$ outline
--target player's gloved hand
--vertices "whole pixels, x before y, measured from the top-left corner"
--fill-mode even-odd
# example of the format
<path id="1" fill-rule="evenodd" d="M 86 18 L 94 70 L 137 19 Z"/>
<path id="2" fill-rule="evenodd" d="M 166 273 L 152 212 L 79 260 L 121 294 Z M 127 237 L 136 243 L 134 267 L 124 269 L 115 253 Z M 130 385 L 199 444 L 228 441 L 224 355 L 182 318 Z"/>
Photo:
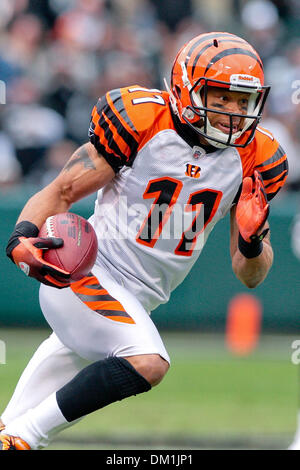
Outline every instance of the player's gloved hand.
<path id="1" fill-rule="evenodd" d="M 241 193 L 236 211 L 236 219 L 240 234 L 239 239 L 239 250 L 247 257 L 251 257 L 258 256 L 262 250 L 262 241 L 269 230 L 268 228 L 262 231 L 269 214 L 269 206 L 262 178 L 258 171 L 254 171 L 254 183 L 251 177 L 244 178 Z M 245 250 L 249 252 L 245 254 Z"/>
<path id="2" fill-rule="evenodd" d="M 63 240 L 59 238 L 41 238 L 37 237 L 39 230 L 35 225 L 25 221 L 17 225 L 7 245 L 6 252 L 13 262 L 27 275 L 36 279 L 40 282 L 49 286 L 60 288 L 70 287 L 70 273 L 59 268 L 47 262 L 43 258 L 43 254 L 44 250 L 59 248 L 63 246 Z"/>

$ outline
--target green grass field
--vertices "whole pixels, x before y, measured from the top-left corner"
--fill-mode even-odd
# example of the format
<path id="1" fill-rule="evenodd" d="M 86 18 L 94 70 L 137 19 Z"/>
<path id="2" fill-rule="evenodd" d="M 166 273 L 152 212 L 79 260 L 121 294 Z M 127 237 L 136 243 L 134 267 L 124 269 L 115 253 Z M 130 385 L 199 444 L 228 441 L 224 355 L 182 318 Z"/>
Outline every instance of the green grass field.
<path id="1" fill-rule="evenodd" d="M 198 333 L 162 333 L 163 338 L 172 360 L 172 365 L 164 381 L 150 392 L 111 405 L 87 417 L 61 434 L 48 449 L 199 449 L 207 448 L 216 449 L 236 448 L 255 449 L 284 449 L 292 439 L 296 424 L 298 385 L 298 368 L 291 363 L 291 343 L 296 338 L 285 336 L 263 336 L 257 349 L 248 357 L 235 357 L 225 349 L 223 335 L 206 335 Z M 0 338 L 6 345 L 6 364 L 0 364 L 0 406 L 2 411 L 10 397 L 19 376 L 35 349 L 48 334 L 47 330 L 1 329 Z"/>

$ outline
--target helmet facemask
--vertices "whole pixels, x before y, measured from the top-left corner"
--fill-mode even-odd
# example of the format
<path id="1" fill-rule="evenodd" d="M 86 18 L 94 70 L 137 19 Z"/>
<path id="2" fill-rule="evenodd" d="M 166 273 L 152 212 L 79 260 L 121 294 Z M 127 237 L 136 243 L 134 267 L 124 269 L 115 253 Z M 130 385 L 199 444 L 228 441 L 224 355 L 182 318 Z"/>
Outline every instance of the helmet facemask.
<path id="1" fill-rule="evenodd" d="M 247 83 L 246 85 L 234 76 L 233 75 L 231 83 L 200 77 L 189 90 L 190 99 L 191 105 L 186 106 L 182 113 L 182 119 L 196 132 L 207 140 L 212 145 L 218 148 L 224 148 L 228 146 L 237 147 L 245 147 L 253 140 L 256 128 L 261 118 L 264 105 L 270 89 L 270 87 L 262 86 L 259 80 L 251 77 L 253 83 Z M 224 88 L 229 91 L 237 91 L 249 94 L 248 108 L 246 114 L 231 113 L 207 107 L 207 99 L 208 91 L 210 86 L 215 86 L 221 89 Z M 208 111 L 209 112 L 221 115 L 225 115 L 229 117 L 229 133 L 227 134 L 212 126 L 207 115 Z M 238 117 L 243 119 L 243 128 L 234 133 L 233 117 Z M 247 130 L 251 130 L 245 142 L 239 144 L 235 143 Z M 199 121 L 195 123 L 195 116 L 199 116 L 202 121 L 199 127 Z M 241 78 L 248 81 L 248 78 Z"/>

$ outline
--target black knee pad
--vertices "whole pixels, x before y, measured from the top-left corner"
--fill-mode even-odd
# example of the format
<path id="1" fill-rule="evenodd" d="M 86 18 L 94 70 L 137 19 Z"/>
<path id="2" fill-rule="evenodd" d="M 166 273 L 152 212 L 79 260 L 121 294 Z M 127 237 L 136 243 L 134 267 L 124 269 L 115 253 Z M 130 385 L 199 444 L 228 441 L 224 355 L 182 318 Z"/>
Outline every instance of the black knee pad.
<path id="1" fill-rule="evenodd" d="M 88 366 L 81 371 L 68 383 L 55 393 L 58 405 L 62 413 L 68 422 L 73 421 L 85 415 L 104 407 L 111 403 L 118 401 L 130 396 L 139 394 L 150 390 L 151 386 L 147 380 L 133 368 L 127 360 L 117 357 L 110 357 L 106 359 L 98 361 Z"/>

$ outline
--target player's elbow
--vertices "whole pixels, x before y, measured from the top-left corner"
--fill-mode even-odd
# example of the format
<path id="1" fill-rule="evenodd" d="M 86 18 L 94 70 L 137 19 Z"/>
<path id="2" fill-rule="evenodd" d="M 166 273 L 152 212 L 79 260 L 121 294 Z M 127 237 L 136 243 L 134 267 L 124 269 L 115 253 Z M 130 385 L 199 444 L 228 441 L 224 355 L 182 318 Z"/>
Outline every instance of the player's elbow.
<path id="1" fill-rule="evenodd" d="M 266 273 L 262 273 L 262 272 L 256 269 L 251 269 L 247 268 L 244 264 L 236 263 L 232 262 L 232 268 L 235 275 L 238 280 L 246 287 L 250 289 L 253 289 L 257 287 L 264 279 L 266 275 Z"/>
<path id="2" fill-rule="evenodd" d="M 263 278 L 262 280 L 247 280 L 242 283 L 249 289 L 254 289 L 260 285 L 263 281 Z"/>
<path id="3" fill-rule="evenodd" d="M 258 271 L 250 274 L 248 273 L 241 273 L 236 272 L 236 277 L 241 281 L 243 285 L 249 289 L 254 289 L 260 285 L 260 283 L 261 285 L 267 276 L 268 272 L 269 271 L 260 272 L 262 271 Z"/>

